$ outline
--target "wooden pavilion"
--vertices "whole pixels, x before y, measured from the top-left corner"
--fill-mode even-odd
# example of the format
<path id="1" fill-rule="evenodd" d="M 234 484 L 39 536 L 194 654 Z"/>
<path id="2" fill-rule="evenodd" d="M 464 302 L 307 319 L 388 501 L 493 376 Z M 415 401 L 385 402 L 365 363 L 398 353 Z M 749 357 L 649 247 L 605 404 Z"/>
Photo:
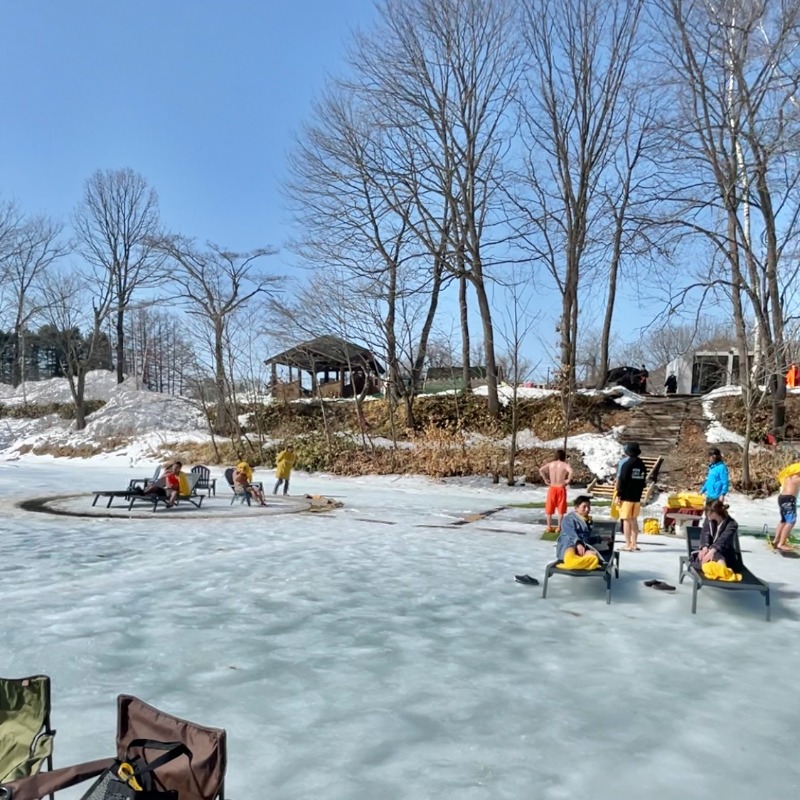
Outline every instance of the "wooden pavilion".
<path id="1" fill-rule="evenodd" d="M 380 377 L 385 371 L 372 352 L 364 347 L 330 335 L 325 335 L 297 345 L 266 360 L 265 364 L 271 367 L 271 385 L 273 396 L 286 400 L 296 399 L 308 395 L 315 397 L 352 397 L 362 392 L 366 386 L 367 393 L 374 393 L 380 390 Z M 278 381 L 277 366 L 289 367 L 289 383 Z M 303 373 L 310 374 L 310 392 L 302 385 Z"/>

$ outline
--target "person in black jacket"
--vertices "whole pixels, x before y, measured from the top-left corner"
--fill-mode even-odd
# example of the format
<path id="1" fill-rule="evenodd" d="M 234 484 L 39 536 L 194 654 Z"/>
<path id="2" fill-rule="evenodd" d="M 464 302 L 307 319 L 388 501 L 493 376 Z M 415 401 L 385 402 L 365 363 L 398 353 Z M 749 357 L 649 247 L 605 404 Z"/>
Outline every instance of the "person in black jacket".
<path id="1" fill-rule="evenodd" d="M 701 531 L 701 549 L 696 555 L 696 563 L 699 567 L 704 563 L 711 561 L 717 561 L 735 571 L 739 571 L 741 567 L 741 560 L 736 548 L 736 539 L 738 531 L 738 523 L 728 513 L 726 504 L 719 500 L 714 500 L 706 505 L 706 518 Z"/>
<path id="2" fill-rule="evenodd" d="M 615 501 L 619 510 L 619 517 L 622 522 L 626 545 L 622 548 L 627 551 L 641 550 L 638 546 L 638 538 L 639 532 L 638 519 L 641 499 L 645 486 L 647 474 L 646 466 L 639 456 L 641 452 L 638 443 L 631 442 L 625 448 L 626 458 L 621 461 L 618 468 Z"/>

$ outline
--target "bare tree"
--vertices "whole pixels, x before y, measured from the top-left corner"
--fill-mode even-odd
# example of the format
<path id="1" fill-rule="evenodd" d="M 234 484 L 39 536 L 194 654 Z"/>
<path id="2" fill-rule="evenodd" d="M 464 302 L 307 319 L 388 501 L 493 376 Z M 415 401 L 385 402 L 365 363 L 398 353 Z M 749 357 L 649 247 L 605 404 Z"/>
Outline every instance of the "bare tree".
<path id="1" fill-rule="evenodd" d="M 566 425 L 568 429 L 574 390 L 581 282 L 606 250 L 599 237 L 608 224 L 603 192 L 614 173 L 615 159 L 626 134 L 627 107 L 625 90 L 638 44 L 637 35 L 643 0 L 544 0 L 525 7 L 524 37 L 530 53 L 526 71 L 527 91 L 520 104 L 525 150 L 528 154 L 522 181 L 525 190 L 516 200 L 530 254 L 549 271 L 561 295 L 560 336 L 560 383 Z M 635 144 L 620 177 L 630 176 Z"/>
<path id="2" fill-rule="evenodd" d="M 115 319 L 117 380 L 120 384 L 124 379 L 125 313 L 136 291 L 155 285 L 159 280 L 163 257 L 154 247 L 160 226 L 157 194 L 141 175 L 128 168 L 119 170 L 97 170 L 85 184 L 82 203 L 75 212 L 74 223 L 78 250 L 95 271 L 96 280 L 103 284 L 109 278 L 113 297 Z"/>
<path id="3" fill-rule="evenodd" d="M 415 214 L 408 222 L 432 255 L 439 256 L 442 242 L 448 243 L 444 265 L 456 278 L 465 279 L 460 298 L 464 306 L 467 281 L 475 292 L 482 325 L 485 362 L 489 392 L 488 406 L 491 414 L 499 414 L 494 334 L 488 286 L 497 264 L 506 257 L 508 231 L 503 219 L 494 213 L 500 206 L 499 186 L 513 128 L 510 109 L 516 89 L 521 57 L 516 31 L 515 5 L 509 0 L 389 0 L 380 11 L 379 23 L 370 35 L 361 35 L 353 51 L 354 85 L 359 85 L 375 109 L 393 127 L 394 185 L 412 190 Z M 404 182 L 410 170 L 417 176 L 411 188 Z M 447 214 L 441 214 L 443 200 Z"/>
<path id="4" fill-rule="evenodd" d="M 25 339 L 27 327 L 40 311 L 43 303 L 43 298 L 37 287 L 46 281 L 46 274 L 51 265 L 66 253 L 66 247 L 59 239 L 63 227 L 44 217 L 35 217 L 18 223 L 13 236 L 8 236 L 7 254 L 4 260 L 4 299 L 8 312 L 9 321 L 13 328 L 11 379 L 13 385 L 17 386 L 25 380 L 24 365 L 26 356 Z"/>
<path id="5" fill-rule="evenodd" d="M 518 275 L 506 288 L 506 300 L 498 333 L 505 346 L 507 361 L 506 379 L 510 384 L 511 428 L 509 452 L 507 467 L 507 484 L 512 487 L 515 483 L 515 471 L 518 446 L 519 420 L 519 388 L 521 383 L 528 378 L 534 367 L 527 359 L 524 352 L 530 335 L 541 316 L 530 311 L 532 287 Z"/>
<path id="6" fill-rule="evenodd" d="M 294 246 L 307 262 L 328 265 L 346 285 L 348 293 L 362 297 L 362 305 L 355 304 L 354 314 L 364 313 L 364 306 L 370 307 L 381 330 L 387 360 L 390 401 L 404 398 L 408 425 L 414 426 L 413 402 L 420 380 L 427 344 L 443 285 L 445 236 L 432 253 L 414 232 L 414 228 L 425 230 L 425 220 L 410 221 L 417 176 L 411 168 L 400 183 L 394 174 L 396 164 L 386 123 L 375 116 L 374 111 L 351 87 L 335 86 L 314 110 L 314 121 L 306 127 L 291 160 L 292 179 L 287 188 L 301 232 Z M 401 356 L 400 336 L 404 309 L 410 298 L 425 304 L 425 319 L 415 343 L 417 353 L 410 366 L 410 380 L 406 381 Z M 322 295 L 329 298 L 333 287 L 327 286 Z M 313 280 L 315 292 L 320 281 Z"/>
<path id="7" fill-rule="evenodd" d="M 796 156 L 800 139 L 800 116 L 796 94 L 800 80 L 800 5 L 789 0 L 738 0 L 710 1 L 664 0 L 656 4 L 658 24 L 667 34 L 662 56 L 671 69 L 675 83 L 676 114 L 670 122 L 675 144 L 673 175 L 681 176 L 690 164 L 692 181 L 679 181 L 672 194 L 681 208 L 679 217 L 685 229 L 703 238 L 710 248 L 708 262 L 716 267 L 673 296 L 676 306 L 695 288 L 705 296 L 720 287 L 730 299 L 739 349 L 740 377 L 746 409 L 754 406 L 752 395 L 760 377 L 766 374 L 770 389 L 773 431 L 780 436 L 785 428 L 785 383 L 786 352 L 783 303 L 784 291 L 797 277 L 796 253 L 800 215 L 800 162 Z M 755 364 L 749 355 L 747 317 L 754 319 L 756 352 Z M 746 435 L 744 482 L 749 483 L 749 439 Z"/>
<path id="8" fill-rule="evenodd" d="M 63 360 L 62 368 L 67 379 L 75 409 L 75 424 L 77 431 L 86 427 L 87 405 L 85 394 L 85 381 L 88 372 L 96 368 L 102 359 L 104 346 L 109 341 L 102 331 L 113 306 L 113 294 L 109 282 L 99 286 L 91 281 L 77 270 L 69 270 L 57 275 L 51 275 L 41 282 L 39 289 L 44 299 L 41 310 L 41 317 L 48 326 L 49 335 Z"/>
<path id="9" fill-rule="evenodd" d="M 174 296 L 207 335 L 210 347 L 214 379 L 217 395 L 217 432 L 227 435 L 235 433 L 238 429 L 234 388 L 235 376 L 227 369 L 226 344 L 234 334 L 232 327 L 234 316 L 258 298 L 265 298 L 277 289 L 281 278 L 263 273 L 255 267 L 259 260 L 276 252 L 270 248 L 262 248 L 243 253 L 232 252 L 210 242 L 201 248 L 192 240 L 176 235 L 160 238 L 153 246 L 173 263 L 171 289 Z"/>

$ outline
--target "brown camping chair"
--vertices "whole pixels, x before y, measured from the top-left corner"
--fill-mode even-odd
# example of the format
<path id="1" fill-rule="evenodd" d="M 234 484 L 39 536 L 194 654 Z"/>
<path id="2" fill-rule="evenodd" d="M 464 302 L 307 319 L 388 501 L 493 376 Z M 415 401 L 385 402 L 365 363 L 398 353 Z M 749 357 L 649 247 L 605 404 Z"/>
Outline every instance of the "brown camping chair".
<path id="1" fill-rule="evenodd" d="M 204 727 L 173 716 L 157 709 L 132 696 L 120 695 L 117 702 L 118 708 L 116 746 L 118 759 L 125 759 L 129 743 L 137 739 L 147 739 L 184 744 L 191 754 L 191 758 L 182 756 L 156 769 L 155 778 L 164 790 L 177 790 L 180 800 L 224 800 L 224 780 L 226 769 L 226 732 L 221 729 Z M 102 759 L 56 770 L 13 781 L 0 787 L 0 800 L 37 800 L 52 792 L 56 792 L 99 775 L 114 763 L 114 759 Z M 160 753 L 145 749 L 145 756 L 151 761 Z"/>

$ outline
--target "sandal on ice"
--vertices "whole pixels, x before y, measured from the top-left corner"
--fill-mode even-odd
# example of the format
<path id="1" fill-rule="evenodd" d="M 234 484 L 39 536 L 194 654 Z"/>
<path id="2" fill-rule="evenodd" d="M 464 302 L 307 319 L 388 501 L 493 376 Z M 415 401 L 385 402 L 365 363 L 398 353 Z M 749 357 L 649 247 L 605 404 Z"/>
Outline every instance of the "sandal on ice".
<path id="1" fill-rule="evenodd" d="M 539 586 L 539 581 L 526 574 L 527 575 L 515 575 L 515 581 L 525 585 L 535 586 Z"/>
<path id="2" fill-rule="evenodd" d="M 657 579 L 651 579 L 643 582 L 643 584 L 647 587 L 652 587 L 661 582 Z"/>
<path id="3" fill-rule="evenodd" d="M 675 591 L 677 588 L 663 581 L 659 581 L 653 584 L 653 588 L 663 591 Z"/>

